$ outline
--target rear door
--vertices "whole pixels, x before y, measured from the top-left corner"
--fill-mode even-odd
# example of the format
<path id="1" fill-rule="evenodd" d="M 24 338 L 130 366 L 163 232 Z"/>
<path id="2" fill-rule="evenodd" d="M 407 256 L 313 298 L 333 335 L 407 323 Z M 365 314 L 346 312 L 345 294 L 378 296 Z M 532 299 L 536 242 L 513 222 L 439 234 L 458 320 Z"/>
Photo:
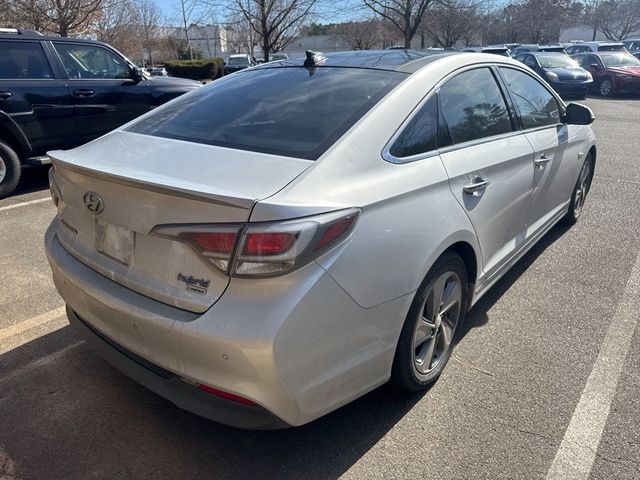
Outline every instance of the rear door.
<path id="1" fill-rule="evenodd" d="M 44 153 L 48 148 L 66 148 L 74 143 L 75 130 L 73 122 L 73 105 L 65 79 L 59 77 L 55 65 L 51 65 L 41 40 L 4 40 L 0 41 L 0 111 L 4 113 L 19 126 L 31 144 L 33 155 Z"/>
<path id="2" fill-rule="evenodd" d="M 570 127 L 561 121 L 561 107 L 556 97 L 538 80 L 524 71 L 508 67 L 500 67 L 499 72 L 507 85 L 520 120 L 526 138 L 530 143 L 534 151 L 534 182 L 531 207 L 529 211 L 527 237 L 534 235 L 542 229 L 560 213 L 569 199 L 575 179 L 580 146 L 575 135 L 571 136 Z"/>
<path id="3" fill-rule="evenodd" d="M 149 82 L 145 79 L 138 81 L 132 78 L 132 69 L 123 57 L 102 45 L 66 42 L 52 42 L 59 56 L 63 67 L 69 78 L 68 82 L 75 106 L 76 126 L 80 143 L 85 143 L 114 129 L 148 111 L 151 104 L 151 94 Z"/>
<path id="4" fill-rule="evenodd" d="M 485 274 L 490 278 L 518 251 L 524 242 L 527 226 L 527 213 L 532 189 L 533 171 L 533 149 L 524 136 L 517 130 L 504 96 L 490 67 L 468 69 L 448 80 L 439 90 L 441 118 L 439 127 L 443 141 L 448 138 L 449 147 L 439 148 L 441 157 L 450 179 L 450 189 L 469 217 L 475 229 L 481 247 Z"/>

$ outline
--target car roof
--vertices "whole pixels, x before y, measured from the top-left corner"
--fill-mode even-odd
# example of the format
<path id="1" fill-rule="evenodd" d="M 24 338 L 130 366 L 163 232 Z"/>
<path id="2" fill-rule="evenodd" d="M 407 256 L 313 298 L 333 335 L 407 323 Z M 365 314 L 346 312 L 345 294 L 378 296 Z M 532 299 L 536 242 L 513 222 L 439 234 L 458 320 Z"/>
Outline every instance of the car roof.
<path id="1" fill-rule="evenodd" d="M 585 53 L 597 56 L 602 56 L 619 55 L 621 54 L 632 55 L 626 51 L 600 51 L 596 52 L 583 52 Z"/>
<path id="2" fill-rule="evenodd" d="M 584 42 L 584 44 L 589 45 L 602 46 L 619 45 L 623 45 L 623 43 L 622 42 L 608 41 L 592 41 L 588 42 Z"/>
<path id="3" fill-rule="evenodd" d="M 527 52 L 525 53 L 535 56 L 533 57 L 553 56 L 567 56 L 565 53 L 556 51 L 555 52 L 543 51 L 535 51 L 533 52 Z"/>
<path id="4" fill-rule="evenodd" d="M 400 71 L 411 73 L 426 64 L 441 58 L 459 54 L 459 52 L 445 51 L 420 51 L 405 49 L 367 50 L 336 52 L 324 54 L 317 52 L 317 67 L 332 67 L 355 68 Z M 305 66 L 306 58 L 294 58 L 261 65 L 255 68 L 259 69 L 264 68 L 295 67 Z"/>

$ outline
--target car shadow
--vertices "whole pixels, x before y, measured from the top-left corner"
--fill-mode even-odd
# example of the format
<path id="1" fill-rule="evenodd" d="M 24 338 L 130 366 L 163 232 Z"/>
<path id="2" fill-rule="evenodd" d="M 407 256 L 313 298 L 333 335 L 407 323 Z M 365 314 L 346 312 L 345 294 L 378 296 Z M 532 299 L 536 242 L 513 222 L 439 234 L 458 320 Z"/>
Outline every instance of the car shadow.
<path id="1" fill-rule="evenodd" d="M 4 424 L 0 431 L 0 477 L 3 468 L 18 477 L 55 479 L 116 478 L 297 478 L 337 478 L 351 467 L 391 430 L 428 392 L 408 393 L 383 386 L 332 413 L 301 427 L 275 431 L 243 431 L 211 422 L 181 410 L 125 377 L 99 358 L 80 338 L 71 327 L 67 326 L 23 345 L 0 356 L 0 407 Z M 470 312 L 459 338 L 488 322 L 487 312 L 547 247 L 568 230 L 557 225 L 491 289 Z"/>
<path id="2" fill-rule="evenodd" d="M 35 192 L 49 189 L 48 174 L 50 166 L 46 165 L 44 166 L 23 166 L 20 181 L 17 188 L 11 195 L 13 196 Z"/>

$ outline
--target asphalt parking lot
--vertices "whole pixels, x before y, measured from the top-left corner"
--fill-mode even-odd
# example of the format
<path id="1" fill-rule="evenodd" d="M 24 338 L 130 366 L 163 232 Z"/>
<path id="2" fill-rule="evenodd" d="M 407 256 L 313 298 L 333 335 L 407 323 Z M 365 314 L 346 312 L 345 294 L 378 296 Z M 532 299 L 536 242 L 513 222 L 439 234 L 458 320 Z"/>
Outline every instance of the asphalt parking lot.
<path id="1" fill-rule="evenodd" d="M 557 225 L 470 313 L 452 360 L 438 383 L 429 392 L 408 395 L 385 386 L 321 419 L 301 428 L 268 432 L 241 431 L 215 424 L 180 410 L 126 378 L 94 354 L 67 324 L 62 303 L 52 284 L 42 245 L 44 231 L 55 213 L 46 188 L 46 170 L 30 168 L 18 193 L 0 203 L 0 479 L 175 478 L 319 478 L 526 479 L 549 478 L 640 479 L 640 328 L 635 328 L 640 310 L 640 139 L 640 99 L 586 100 L 595 112 L 599 152 L 595 178 L 582 219 L 571 230 Z"/>

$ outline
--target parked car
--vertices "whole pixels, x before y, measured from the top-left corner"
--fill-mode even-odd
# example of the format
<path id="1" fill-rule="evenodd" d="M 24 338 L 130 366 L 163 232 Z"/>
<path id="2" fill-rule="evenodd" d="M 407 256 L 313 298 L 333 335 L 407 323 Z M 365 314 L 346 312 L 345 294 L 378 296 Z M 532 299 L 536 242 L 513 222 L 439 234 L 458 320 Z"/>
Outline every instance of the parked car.
<path id="1" fill-rule="evenodd" d="M 65 301 L 70 322 L 99 353 L 133 379 L 189 411 L 223 423 L 246 428 L 270 428 L 305 424 L 389 381 L 407 391 L 423 390 L 436 381 L 447 364 L 466 311 L 558 221 L 576 222 L 582 213 L 597 158 L 589 108 L 576 104 L 566 105 L 534 72 L 508 58 L 456 53 L 414 54 L 410 51 L 385 50 L 314 54 L 278 65 L 267 64 L 229 76 L 176 100 L 95 141 L 74 150 L 52 152 L 51 191 L 59 212 L 46 233 L 45 245 L 55 284 Z"/>
<path id="2" fill-rule="evenodd" d="M 637 58 L 640 58 L 640 38 L 631 38 L 623 41 L 623 43 L 628 51 Z"/>
<path id="3" fill-rule="evenodd" d="M 274 52 L 276 53 L 271 53 L 269 56 L 269 60 L 271 61 L 288 60 L 289 58 L 288 54 L 284 52 Z"/>
<path id="4" fill-rule="evenodd" d="M 190 80 L 149 77 L 117 51 L 103 43 L 87 40 L 42 36 L 36 32 L 4 28 L 0 33 L 0 197 L 8 195 L 17 187 L 21 173 L 21 165 L 29 163 L 47 163 L 45 154 L 48 149 L 71 148 L 94 139 L 177 96 L 201 86 L 198 82 Z"/>
<path id="5" fill-rule="evenodd" d="M 626 51 L 625 45 L 621 42 L 614 42 L 596 41 L 591 42 L 584 42 L 573 45 L 565 49 L 568 55 L 574 55 L 580 53 L 594 52 L 615 51 Z"/>
<path id="6" fill-rule="evenodd" d="M 640 93 L 640 60 L 626 52 L 598 52 L 600 53 L 579 54 L 572 57 L 575 60 L 584 68 L 590 72 L 594 80 L 594 84 L 602 96 L 611 96 L 620 93 Z"/>
<path id="7" fill-rule="evenodd" d="M 549 52 L 566 53 L 566 52 L 563 46 L 559 44 L 555 45 L 525 44 L 515 48 L 511 52 L 511 56 L 516 59 L 523 54 L 529 52 Z"/>
<path id="8" fill-rule="evenodd" d="M 551 52 L 531 52 L 522 54 L 518 59 L 543 78 L 561 95 L 569 95 L 584 98 L 593 85 L 593 79 L 590 73 L 579 65 L 576 61 L 564 54 Z"/>
<path id="9" fill-rule="evenodd" d="M 150 74 L 152 76 L 168 77 L 168 71 L 163 67 L 156 67 L 151 69 Z"/>
<path id="10" fill-rule="evenodd" d="M 510 57 L 510 50 L 506 46 L 502 45 L 494 45 L 492 46 L 472 47 L 468 47 L 462 50 L 464 52 L 472 52 L 483 53 L 494 54 L 502 56 Z"/>
<path id="11" fill-rule="evenodd" d="M 257 65 L 257 61 L 256 63 L 249 54 L 235 54 L 229 56 L 228 60 L 224 67 L 224 75 L 232 73 Z"/>

